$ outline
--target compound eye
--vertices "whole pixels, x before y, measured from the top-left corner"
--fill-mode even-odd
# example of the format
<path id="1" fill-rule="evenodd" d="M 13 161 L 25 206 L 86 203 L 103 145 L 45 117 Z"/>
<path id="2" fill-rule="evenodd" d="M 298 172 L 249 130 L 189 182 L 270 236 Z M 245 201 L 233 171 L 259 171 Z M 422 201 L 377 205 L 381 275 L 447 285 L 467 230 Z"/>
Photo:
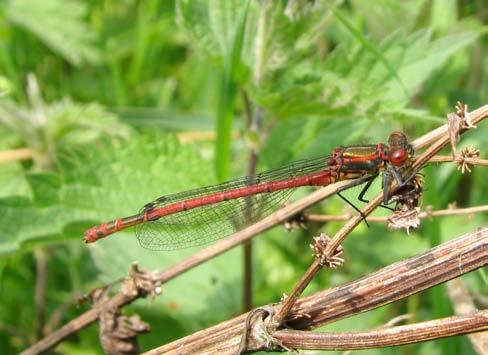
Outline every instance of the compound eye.
<path id="1" fill-rule="evenodd" d="M 408 158 L 408 153 L 406 149 L 398 149 L 391 152 L 390 155 L 389 159 L 391 164 L 395 166 L 401 166 L 405 163 Z"/>

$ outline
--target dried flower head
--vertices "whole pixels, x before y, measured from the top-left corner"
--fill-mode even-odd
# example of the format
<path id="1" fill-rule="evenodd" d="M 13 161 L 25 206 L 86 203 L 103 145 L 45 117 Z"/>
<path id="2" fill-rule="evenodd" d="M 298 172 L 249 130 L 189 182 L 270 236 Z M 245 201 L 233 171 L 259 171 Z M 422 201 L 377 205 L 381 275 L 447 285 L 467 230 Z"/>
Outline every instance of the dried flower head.
<path id="1" fill-rule="evenodd" d="M 329 257 L 326 253 L 326 249 L 327 245 L 330 241 L 330 238 L 326 234 L 322 233 L 318 236 L 313 238 L 314 240 L 314 244 L 310 244 L 310 248 L 313 250 L 315 258 L 319 260 L 319 261 L 322 266 L 327 266 L 331 268 L 336 268 L 344 263 L 344 259 L 339 256 L 343 253 L 343 249 L 341 245 L 334 251 L 333 255 Z"/>

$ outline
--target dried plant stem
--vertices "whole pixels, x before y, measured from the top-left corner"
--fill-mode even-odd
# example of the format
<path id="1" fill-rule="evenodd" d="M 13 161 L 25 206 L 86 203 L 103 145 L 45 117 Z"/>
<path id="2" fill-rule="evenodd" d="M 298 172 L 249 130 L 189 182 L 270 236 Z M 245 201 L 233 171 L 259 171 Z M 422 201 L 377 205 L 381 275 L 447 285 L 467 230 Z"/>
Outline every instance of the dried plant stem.
<path id="1" fill-rule="evenodd" d="M 326 246 L 324 254 L 330 258 L 336 250 L 344 240 L 352 231 L 363 220 L 363 216 L 367 216 L 381 204 L 384 196 L 380 194 L 373 199 L 361 210 L 362 215 L 358 215 L 350 219 L 334 236 Z M 289 297 L 284 300 L 281 308 L 273 320 L 280 325 L 285 319 L 287 315 L 300 295 L 320 269 L 315 261 L 307 271 L 306 275 L 297 284 Z M 440 135 L 438 139 L 424 152 L 416 158 L 412 165 L 412 171 L 418 171 L 436 154 L 445 146 L 450 143 L 450 138 L 447 132 L 447 124 L 445 128 L 446 133 Z M 488 115 L 488 105 L 484 105 L 483 109 L 479 109 L 471 113 L 473 125 L 479 122 Z M 416 140 L 411 144 L 416 148 L 420 147 L 422 140 Z M 398 187 L 396 181 L 394 181 L 390 192 L 395 193 Z"/>
<path id="2" fill-rule="evenodd" d="M 355 281 L 333 288 L 322 291 L 298 300 L 285 322 L 294 329 L 309 329 L 324 325 L 355 314 L 377 308 L 434 286 L 484 266 L 488 265 L 488 227 L 485 227 L 437 246 L 420 255 L 395 263 Z M 239 345 L 244 327 L 247 313 L 240 316 L 155 349 L 151 350 L 146 354 L 210 353 L 229 354 L 235 352 Z M 252 335 L 248 342 L 248 350 L 252 351 L 263 349 L 265 343 Z"/>
<path id="3" fill-rule="evenodd" d="M 473 207 L 467 208 L 450 208 L 442 210 L 431 210 L 427 208 L 426 210 L 419 213 L 418 217 L 421 219 L 444 216 L 471 215 L 478 213 L 484 212 L 488 212 L 488 205 L 484 205 L 482 206 Z M 341 221 L 345 221 L 349 220 L 353 216 L 349 213 L 341 215 L 309 214 L 305 215 L 306 221 L 320 222 Z M 383 223 L 388 221 L 389 216 L 374 216 L 372 217 L 368 217 L 368 222 L 371 223 L 377 222 L 378 223 Z"/>
<path id="4" fill-rule="evenodd" d="M 322 269 L 322 265 L 320 263 L 318 259 L 315 259 L 299 281 L 293 290 L 291 294 L 282 301 L 283 303 L 274 319 L 274 321 L 277 326 L 281 325 L 295 303 L 308 285 L 313 279 L 318 272 Z"/>
<path id="5" fill-rule="evenodd" d="M 468 287 L 462 278 L 458 278 L 447 282 L 447 288 L 448 294 L 452 304 L 453 304 L 455 313 L 458 315 L 468 315 L 473 314 L 478 311 L 470 294 Z M 488 332 L 481 332 L 483 333 L 471 334 L 468 336 L 475 350 L 479 354 L 488 354 Z M 487 310 L 483 311 L 487 313 Z"/>
<path id="6" fill-rule="evenodd" d="M 470 165 L 488 166 L 488 160 L 484 159 L 474 158 L 462 158 L 464 159 L 457 158 L 453 159 L 452 156 L 434 156 L 430 161 L 431 163 L 450 162 L 459 162 L 463 161 Z"/>
<path id="7" fill-rule="evenodd" d="M 284 300 L 281 308 L 275 317 L 275 322 L 279 324 L 283 323 L 284 320 L 290 311 L 296 301 L 303 291 L 322 267 L 321 266 L 316 259 L 314 261 L 305 274 L 300 280 L 290 295 Z M 328 243 L 323 254 L 328 257 L 332 257 L 336 250 L 353 229 L 363 221 L 363 216 L 358 215 L 351 218 L 334 236 Z M 368 216 L 374 209 L 380 205 L 383 199 L 382 193 L 367 204 L 361 211 L 364 216 Z"/>
<path id="8" fill-rule="evenodd" d="M 24 160 L 31 159 L 33 155 L 33 151 L 29 148 L 20 148 L 22 149 L 10 150 L 0 152 L 0 164 L 5 163 L 12 161 Z"/>
<path id="9" fill-rule="evenodd" d="M 448 129 L 447 124 L 445 124 L 433 130 L 421 137 L 413 141 L 412 144 L 415 149 L 419 149 L 424 147 L 430 144 L 448 133 Z M 470 113 L 472 119 L 472 123 L 475 125 L 480 122 L 488 116 L 488 105 L 485 105 L 471 112 Z"/>
<path id="10" fill-rule="evenodd" d="M 471 333 L 488 330 L 488 310 L 484 310 L 469 315 L 449 317 L 430 321 L 365 332 L 335 333 L 315 333 L 306 331 L 284 330 L 275 332 L 273 336 L 278 342 L 287 348 L 294 349 L 337 350 L 354 350 L 385 347 L 402 345 L 443 338 L 451 336 Z"/>
<path id="11" fill-rule="evenodd" d="M 38 339 L 41 339 L 44 335 L 44 329 L 46 321 L 46 310 L 47 296 L 49 273 L 48 262 L 49 258 L 49 254 L 47 248 L 40 248 L 35 251 L 36 269 L 35 297 L 37 316 L 37 329 L 36 333 Z"/>

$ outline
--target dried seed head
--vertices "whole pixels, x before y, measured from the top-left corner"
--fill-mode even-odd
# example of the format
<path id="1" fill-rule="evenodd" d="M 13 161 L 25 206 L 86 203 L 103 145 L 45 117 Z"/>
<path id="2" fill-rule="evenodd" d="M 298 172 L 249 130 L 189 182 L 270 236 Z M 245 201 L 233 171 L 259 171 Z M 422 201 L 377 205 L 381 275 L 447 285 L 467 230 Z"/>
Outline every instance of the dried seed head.
<path id="1" fill-rule="evenodd" d="M 330 238 L 326 234 L 322 233 L 318 236 L 313 238 L 314 240 L 314 244 L 309 244 L 314 253 L 315 258 L 319 261 L 322 266 L 327 266 L 331 268 L 336 268 L 344 263 L 344 259 L 339 256 L 343 254 L 343 250 L 342 246 L 337 247 L 337 248 L 331 256 L 326 255 L 326 249 L 327 245 L 330 241 Z"/>
<path id="2" fill-rule="evenodd" d="M 456 156 L 455 161 L 459 163 L 457 170 L 462 170 L 460 171 L 464 174 L 466 170 L 469 174 L 471 172 L 472 166 L 468 160 L 472 158 L 478 158 L 479 156 L 479 150 L 472 146 L 464 148 L 462 152 Z"/>

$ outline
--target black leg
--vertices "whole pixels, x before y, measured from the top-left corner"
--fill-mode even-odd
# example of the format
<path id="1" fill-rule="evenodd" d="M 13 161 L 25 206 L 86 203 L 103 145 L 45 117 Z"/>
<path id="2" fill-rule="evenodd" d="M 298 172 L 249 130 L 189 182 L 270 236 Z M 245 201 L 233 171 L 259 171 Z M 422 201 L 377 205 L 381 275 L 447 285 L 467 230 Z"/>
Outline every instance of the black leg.
<path id="1" fill-rule="evenodd" d="M 366 220 L 366 216 L 357 207 L 341 194 L 341 192 L 355 186 L 357 186 L 367 182 L 366 186 L 363 189 L 360 194 L 361 199 L 362 198 L 364 194 L 371 185 L 373 180 L 378 176 L 376 175 L 367 175 L 352 181 L 348 184 L 342 187 L 337 190 L 337 195 L 344 201 L 360 214 L 363 220 L 368 227 L 370 227 L 367 221 Z"/>
<path id="2" fill-rule="evenodd" d="M 347 190 L 355 186 L 361 185 L 362 184 L 366 182 L 374 180 L 378 175 L 376 174 L 374 175 L 366 175 L 351 181 L 350 183 L 339 188 L 338 189 L 337 191 L 340 192 Z"/>
<path id="3" fill-rule="evenodd" d="M 369 200 L 364 199 L 364 196 L 369 189 L 373 182 L 373 179 L 372 179 L 368 181 L 362 189 L 359 195 L 358 196 L 358 200 L 362 202 L 369 203 Z"/>
<path id="4" fill-rule="evenodd" d="M 358 196 L 358 200 L 365 203 L 369 203 L 370 201 L 364 198 L 364 196 L 369 189 L 372 184 L 374 180 L 375 179 L 372 179 L 368 181 Z M 381 204 L 380 207 L 393 211 L 395 210 L 385 204 Z"/>
<path id="5" fill-rule="evenodd" d="M 393 211 L 395 211 L 395 209 L 387 205 L 381 204 L 378 206 L 388 210 Z"/>
<path id="6" fill-rule="evenodd" d="M 343 201 L 344 201 L 348 204 L 359 213 L 363 220 L 369 229 L 369 227 L 370 227 L 366 219 L 366 216 L 362 213 L 360 209 L 359 209 L 352 203 L 346 198 L 342 195 L 340 191 L 338 189 L 337 194 Z"/>
<path id="7" fill-rule="evenodd" d="M 408 178 L 404 181 L 402 186 L 403 186 L 409 182 L 418 174 L 421 169 L 422 168 L 418 168 L 410 174 Z M 423 176 L 425 175 L 421 174 L 419 175 Z"/>

